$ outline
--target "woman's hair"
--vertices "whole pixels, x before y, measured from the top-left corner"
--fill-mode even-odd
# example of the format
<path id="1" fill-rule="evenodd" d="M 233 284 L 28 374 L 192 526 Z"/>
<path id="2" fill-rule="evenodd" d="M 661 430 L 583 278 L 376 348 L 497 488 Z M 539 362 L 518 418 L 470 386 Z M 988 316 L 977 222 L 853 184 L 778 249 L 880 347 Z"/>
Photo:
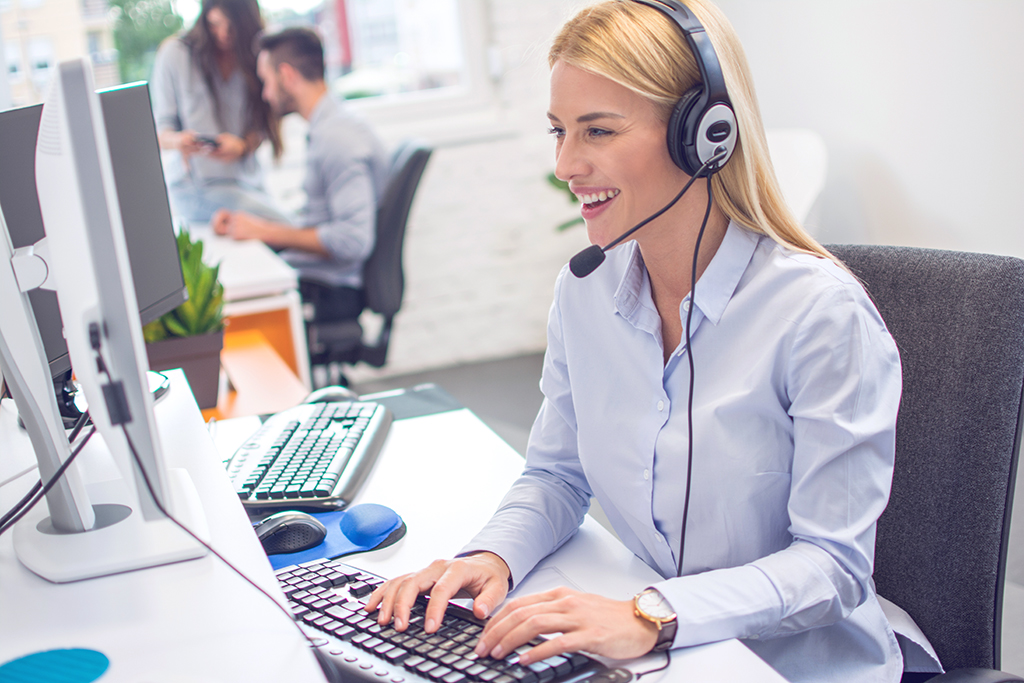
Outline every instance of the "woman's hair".
<path id="1" fill-rule="evenodd" d="M 214 102 L 215 115 L 223 127 L 222 104 L 215 82 L 217 71 L 217 45 L 208 25 L 208 15 L 213 8 L 220 9 L 229 21 L 233 32 L 233 50 L 237 65 L 246 82 L 247 110 L 246 132 L 255 131 L 271 140 L 275 156 L 279 156 L 283 149 L 279 119 L 262 97 L 262 84 L 257 75 L 255 44 L 257 38 L 263 29 L 263 21 L 257 0 L 203 0 L 200 15 L 194 26 L 181 38 L 190 50 L 193 59 L 198 62 L 210 95 Z"/>
<path id="2" fill-rule="evenodd" d="M 635 92 L 653 103 L 666 124 L 675 104 L 684 93 L 700 83 L 700 72 L 694 57 L 678 25 L 661 11 L 631 0 L 609 0 L 581 11 L 564 26 L 556 37 L 549 54 L 550 67 L 560 60 L 571 66 L 609 79 Z M 730 160 L 712 177 L 712 194 L 728 218 L 791 249 L 835 260 L 829 252 L 803 230 L 785 202 L 771 163 L 760 113 L 746 58 L 732 25 L 709 0 L 685 0 L 684 4 L 697 16 L 715 48 L 738 123 L 738 144 Z"/>

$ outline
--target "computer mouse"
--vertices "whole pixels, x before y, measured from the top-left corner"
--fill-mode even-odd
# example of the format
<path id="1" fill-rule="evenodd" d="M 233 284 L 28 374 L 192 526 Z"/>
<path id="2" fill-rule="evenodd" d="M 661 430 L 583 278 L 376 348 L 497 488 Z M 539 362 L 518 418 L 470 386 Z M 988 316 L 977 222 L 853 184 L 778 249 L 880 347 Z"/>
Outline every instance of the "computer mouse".
<path id="1" fill-rule="evenodd" d="M 269 516 L 254 525 L 253 528 L 268 555 L 297 552 L 311 548 L 323 542 L 327 533 L 326 527 L 317 519 L 306 513 L 295 511 L 282 511 Z"/>
<path id="2" fill-rule="evenodd" d="M 303 402 L 308 404 L 313 403 L 356 401 L 360 401 L 359 395 L 347 387 L 338 385 L 334 385 L 321 388 L 310 393 Z"/>

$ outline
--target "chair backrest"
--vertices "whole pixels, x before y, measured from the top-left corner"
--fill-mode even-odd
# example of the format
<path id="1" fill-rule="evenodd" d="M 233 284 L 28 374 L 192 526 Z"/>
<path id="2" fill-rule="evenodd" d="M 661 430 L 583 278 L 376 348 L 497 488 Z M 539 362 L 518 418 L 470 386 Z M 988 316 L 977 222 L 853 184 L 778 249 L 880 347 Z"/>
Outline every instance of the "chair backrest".
<path id="1" fill-rule="evenodd" d="M 432 152 L 431 148 L 415 140 L 402 142 L 393 154 L 388 182 L 378 206 L 375 247 L 364 266 L 363 279 L 367 307 L 389 319 L 397 313 L 400 308 L 404 291 L 404 274 L 402 262 L 404 240 L 407 222 L 416 190 Z"/>
<path id="2" fill-rule="evenodd" d="M 878 593 L 904 608 L 928 636 L 945 668 L 999 667 L 1002 600 L 1015 472 L 1020 444 L 1022 392 L 1024 385 L 1024 261 L 1010 257 L 901 247 L 834 245 L 827 247 L 862 280 L 898 345 L 903 369 L 903 392 L 896 430 L 896 460 L 891 499 L 878 524 L 874 575 Z"/>

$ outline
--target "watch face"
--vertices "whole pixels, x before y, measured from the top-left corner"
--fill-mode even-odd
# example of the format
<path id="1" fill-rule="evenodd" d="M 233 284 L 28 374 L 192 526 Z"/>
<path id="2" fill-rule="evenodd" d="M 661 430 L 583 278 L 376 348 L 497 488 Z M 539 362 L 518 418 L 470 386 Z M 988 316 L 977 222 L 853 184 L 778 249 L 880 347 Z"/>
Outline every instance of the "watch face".
<path id="1" fill-rule="evenodd" d="M 676 616 L 674 611 L 661 594 L 661 593 L 655 590 L 648 590 L 638 595 L 636 599 L 636 606 L 645 614 L 659 620 L 669 620 Z"/>

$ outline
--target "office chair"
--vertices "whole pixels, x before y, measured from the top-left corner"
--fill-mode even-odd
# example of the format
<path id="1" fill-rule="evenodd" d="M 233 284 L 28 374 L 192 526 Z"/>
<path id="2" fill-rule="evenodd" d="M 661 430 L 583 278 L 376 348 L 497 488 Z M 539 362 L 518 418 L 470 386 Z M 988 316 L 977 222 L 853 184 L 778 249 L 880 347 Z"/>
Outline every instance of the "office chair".
<path id="1" fill-rule="evenodd" d="M 861 279 L 896 341 L 902 361 L 903 391 L 897 424 L 895 469 L 890 503 L 878 522 L 874 579 L 879 593 L 907 611 L 932 643 L 947 673 L 930 679 L 932 683 L 1024 681 L 999 670 L 1003 591 L 1013 493 L 1021 436 L 1024 371 L 1024 261 L 1009 257 L 903 247 L 831 245 L 829 249 Z"/>
<path id="2" fill-rule="evenodd" d="M 431 148 L 418 141 L 404 141 L 393 153 L 388 183 L 378 205 L 375 246 L 363 269 L 365 307 L 382 316 L 382 327 L 374 340 L 364 340 L 364 331 L 358 319 L 323 322 L 310 321 L 306 324 L 311 367 L 326 367 L 330 383 L 347 383 L 339 369 L 341 364 L 353 365 L 361 361 L 378 368 L 385 364 L 394 318 L 401 306 L 404 290 L 404 276 L 402 258 L 407 221 L 418 185 L 432 152 Z"/>

